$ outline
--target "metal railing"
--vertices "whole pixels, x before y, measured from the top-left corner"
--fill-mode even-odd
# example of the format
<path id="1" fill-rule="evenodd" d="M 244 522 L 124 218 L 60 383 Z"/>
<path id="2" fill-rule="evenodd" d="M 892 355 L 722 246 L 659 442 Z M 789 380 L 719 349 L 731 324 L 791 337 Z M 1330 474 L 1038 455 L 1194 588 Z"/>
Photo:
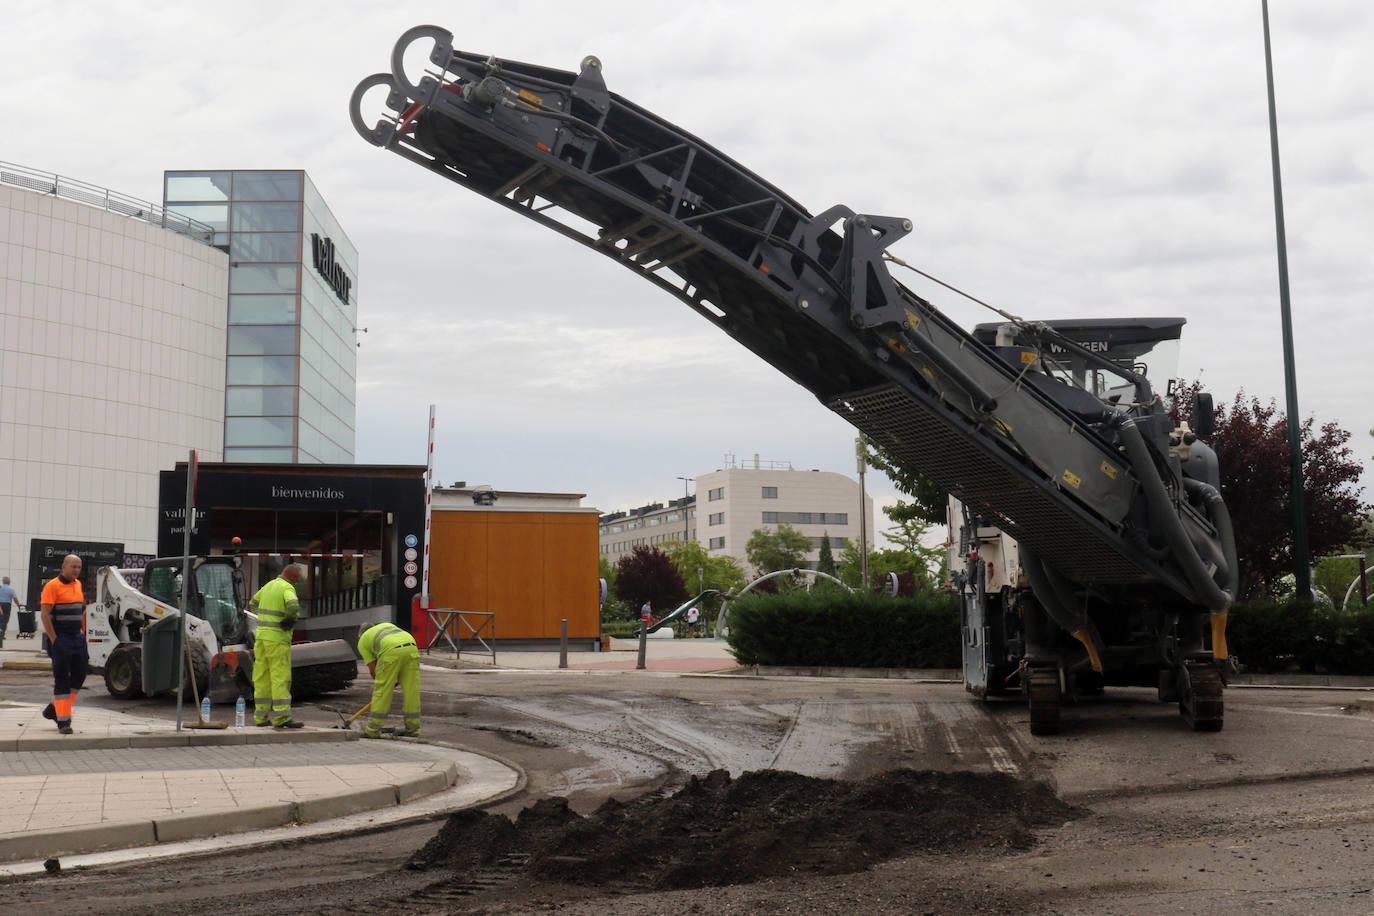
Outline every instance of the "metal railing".
<path id="1" fill-rule="evenodd" d="M 327 594 L 313 596 L 303 599 L 301 603 L 301 617 L 317 617 L 384 605 L 394 605 L 395 598 L 396 576 L 387 575 L 352 588 Z"/>
<path id="2" fill-rule="evenodd" d="M 496 663 L 494 612 L 462 611 L 449 608 L 431 608 L 426 610 L 430 635 L 428 642 L 424 648 L 427 655 L 442 641 L 454 652 L 455 659 L 461 658 L 465 640 L 481 646 L 482 650 L 479 654 L 490 655 L 494 667 Z"/>
<path id="3" fill-rule="evenodd" d="M 84 182 L 51 173 L 43 172 L 0 160 L 0 185 L 8 185 L 100 208 L 109 212 L 140 220 L 209 245 L 213 243 L 214 231 L 212 226 L 151 203 Z"/>

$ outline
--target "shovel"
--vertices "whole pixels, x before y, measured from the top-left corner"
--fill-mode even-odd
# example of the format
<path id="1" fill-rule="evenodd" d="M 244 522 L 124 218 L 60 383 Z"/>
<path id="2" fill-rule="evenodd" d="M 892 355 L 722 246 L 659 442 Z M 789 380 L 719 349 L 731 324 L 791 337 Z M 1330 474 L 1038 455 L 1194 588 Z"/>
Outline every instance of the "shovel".
<path id="1" fill-rule="evenodd" d="M 354 721 L 370 710 L 372 705 L 371 701 L 368 703 L 351 717 L 342 726 L 336 726 L 336 728 L 345 729 L 349 729 Z"/>

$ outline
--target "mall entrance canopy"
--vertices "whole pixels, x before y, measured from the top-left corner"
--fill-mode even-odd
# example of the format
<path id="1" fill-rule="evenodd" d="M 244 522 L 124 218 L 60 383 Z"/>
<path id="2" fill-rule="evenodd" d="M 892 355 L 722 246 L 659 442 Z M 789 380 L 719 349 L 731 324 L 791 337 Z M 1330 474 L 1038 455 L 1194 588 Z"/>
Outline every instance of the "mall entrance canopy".
<path id="1" fill-rule="evenodd" d="M 192 553 L 212 555 L 237 553 L 244 557 L 245 588 L 250 595 L 292 561 L 303 564 L 308 572 L 296 589 L 302 600 L 302 619 L 298 627 L 314 639 L 348 635 L 363 623 L 384 619 L 409 625 L 411 598 L 420 592 L 418 566 L 424 543 L 424 467 L 419 465 L 303 465 L 200 463 L 195 484 L 196 517 L 191 536 Z M 186 464 L 160 474 L 158 555 L 175 556 L 182 552 Z"/>

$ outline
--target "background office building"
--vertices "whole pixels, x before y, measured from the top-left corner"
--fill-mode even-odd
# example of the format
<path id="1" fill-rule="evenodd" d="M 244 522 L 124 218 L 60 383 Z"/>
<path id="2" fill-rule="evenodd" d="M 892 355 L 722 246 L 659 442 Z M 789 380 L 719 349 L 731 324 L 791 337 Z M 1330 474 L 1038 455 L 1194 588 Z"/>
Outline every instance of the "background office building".
<path id="1" fill-rule="evenodd" d="M 224 383 L 224 462 L 345 464 L 354 461 L 357 343 L 358 255 L 352 244 L 305 172 L 297 170 L 256 171 L 223 170 L 219 171 L 169 171 L 164 174 L 164 207 L 212 226 L 215 244 L 229 250 L 227 342 Z"/>
<path id="2" fill-rule="evenodd" d="M 811 544 L 804 557 L 814 568 L 823 539 L 827 537 L 836 556 L 848 543 L 860 540 L 860 484 L 842 474 L 815 470 L 794 470 L 788 462 L 758 461 L 741 465 L 730 458 L 724 468 L 695 477 L 696 492 L 687 506 L 680 500 L 602 516 L 600 530 L 601 556 L 613 563 L 640 544 L 653 546 L 674 540 L 684 540 L 683 510 L 692 513 L 687 525 L 688 538 L 703 545 L 711 554 L 729 554 L 749 568 L 746 553 L 747 542 L 756 529 L 773 529 L 786 523 L 808 537 Z M 868 544 L 873 545 L 874 528 L 872 499 L 863 495 Z"/>
<path id="3" fill-rule="evenodd" d="M 159 470 L 186 458 L 188 448 L 197 448 L 206 461 L 220 460 L 223 444 L 228 256 L 214 245 L 210 228 L 111 190 L 0 162 L 0 572 L 11 577 L 21 596 L 27 596 L 31 538 L 121 542 L 126 553 L 152 554 L 156 547 Z"/>

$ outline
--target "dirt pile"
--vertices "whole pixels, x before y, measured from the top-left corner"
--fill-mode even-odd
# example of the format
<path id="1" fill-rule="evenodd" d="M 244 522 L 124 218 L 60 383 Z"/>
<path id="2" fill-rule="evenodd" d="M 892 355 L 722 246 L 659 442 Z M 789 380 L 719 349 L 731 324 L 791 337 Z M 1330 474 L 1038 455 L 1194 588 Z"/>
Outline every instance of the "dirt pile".
<path id="1" fill-rule="evenodd" d="M 1033 842 L 1032 829 L 1077 815 L 1043 784 L 1000 774 L 894 770 L 856 783 L 769 770 L 746 773 L 735 779 L 722 769 L 691 781 L 673 796 L 644 797 L 624 804 L 611 800 L 585 818 L 571 811 L 564 799 L 545 799 L 521 812 L 513 825 L 507 818 L 471 810 L 454 815 L 412 859 L 407 867 L 472 869 L 516 860 L 530 877 L 544 882 L 664 890 L 747 883 L 776 875 L 855 873 L 885 859 L 918 852 L 1000 851 L 1025 848 Z"/>

